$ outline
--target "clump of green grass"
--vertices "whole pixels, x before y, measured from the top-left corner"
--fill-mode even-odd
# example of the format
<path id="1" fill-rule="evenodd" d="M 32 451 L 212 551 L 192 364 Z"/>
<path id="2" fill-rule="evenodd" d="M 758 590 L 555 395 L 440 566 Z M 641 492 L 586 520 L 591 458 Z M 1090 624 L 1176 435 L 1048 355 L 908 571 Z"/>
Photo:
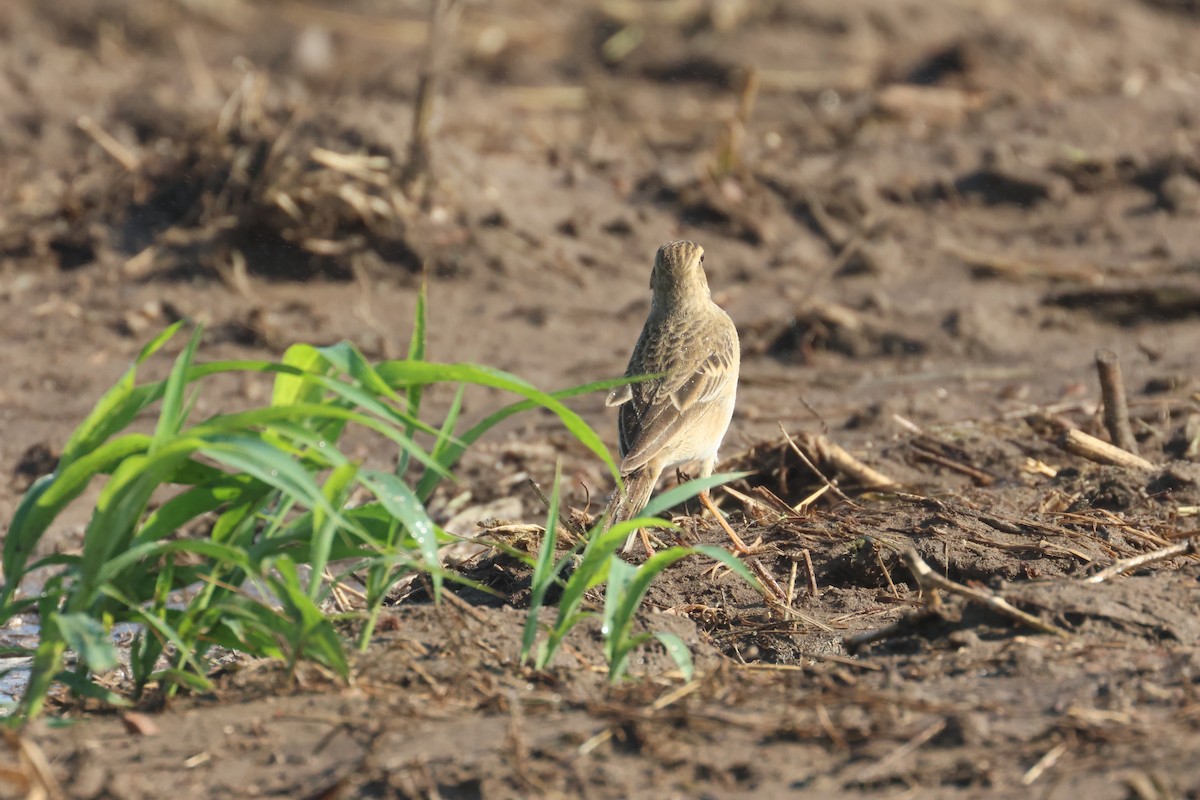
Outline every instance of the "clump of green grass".
<path id="1" fill-rule="evenodd" d="M 130 701 L 96 680 L 122 661 L 112 639 L 115 625 L 134 626 L 127 665 L 137 694 L 153 683 L 172 693 L 180 687 L 207 690 L 209 658 L 216 647 L 282 660 L 290 670 L 306 659 L 345 679 L 349 669 L 344 640 L 322 608 L 333 586 L 352 573 L 363 578 L 365 599 L 358 645 L 366 648 L 389 590 L 414 572 L 428 575 L 436 602 L 447 579 L 466 582 L 439 563 L 439 547 L 455 539 L 432 522 L 425 506 L 469 446 L 507 417 L 534 408 L 546 408 L 619 479 L 615 462 L 597 433 L 561 402 L 568 397 L 620 385 L 622 378 L 548 394 L 505 372 L 477 365 L 425 361 L 425 300 L 421 291 L 408 358 L 373 365 L 352 345 L 293 345 L 279 361 L 195 361 L 202 331 L 194 331 L 164 380 L 139 382 L 140 368 L 180 333 L 178 323 L 152 341 L 70 436 L 55 470 L 32 485 L 15 511 L 3 548 L 0 623 L 36 611 L 41 629 L 36 648 L 6 648 L 4 656 L 32 656 L 29 681 L 10 721 L 27 720 L 41 713 L 53 685 L 118 706 Z M 605 626 L 614 679 L 624 673 L 629 653 L 647 637 L 631 635 L 631 622 L 650 582 L 673 561 L 698 551 L 719 559 L 750 579 L 741 563 L 719 548 L 671 548 L 635 570 L 613 555 L 632 526 L 669 524 L 644 518 L 592 535 L 566 585 L 557 623 L 538 649 L 537 663 L 544 667 L 582 615 L 583 593 L 608 580 Z M 197 395 L 213 378 L 231 373 L 258 374 L 274 381 L 270 402 L 263 407 L 194 420 Z M 83 536 L 82 552 L 33 559 L 39 544 L 58 517 L 94 483 L 102 483 Z M 370 469 L 338 449 L 345 431 L 353 425 L 371 432 L 397 453 L 395 470 Z M 461 433 L 457 431 L 465 386 L 497 387 L 520 398 Z M 555 527 L 551 525 L 537 565 L 535 609 L 525 638 L 527 656 L 537 633 L 536 608 L 565 565 L 554 561 Z M 448 413 L 436 428 L 419 419 L 423 388 L 436 382 L 458 385 Z M 728 476 L 718 476 L 665 493 L 648 511 L 651 515 Z M 53 573 L 36 596 L 23 597 L 18 588 L 25 574 L 46 568 Z M 682 665 L 687 663 L 686 647 L 659 634 Z M 157 411 L 152 434 L 134 430 L 134 422 Z M 557 514 L 557 485 L 550 518 Z"/>
<path id="2" fill-rule="evenodd" d="M 744 563 L 728 551 L 716 546 L 672 547 L 655 554 L 637 568 L 616 556 L 630 534 L 641 528 L 675 529 L 675 524 L 654 516 L 712 487 L 750 474 L 744 473 L 722 473 L 684 483 L 654 498 L 638 517 L 605 529 L 603 519 L 585 538 L 581 551 L 577 547 L 556 560 L 559 474 L 549 500 L 545 535 L 532 567 L 530 611 L 523 635 L 521 660 L 541 669 L 547 667 L 573 628 L 595 613 L 584 609 L 585 592 L 606 585 L 601 627 L 610 679 L 614 683 L 626 675 L 630 653 L 649 640 L 657 637 L 689 681 L 693 671 L 689 649 L 676 635 L 662 631 L 633 635 L 634 621 L 651 583 L 675 562 L 692 555 L 703 555 L 721 562 L 753 586 L 758 584 Z M 555 623 L 539 638 L 539 612 L 549 589 L 558 582 L 562 589 Z M 565 580 L 560 577 L 570 565 L 575 565 Z"/>
<path id="3" fill-rule="evenodd" d="M 615 380 L 548 395 L 508 373 L 476 365 L 425 362 L 423 292 L 408 358 L 372 365 L 349 343 L 320 348 L 298 343 L 279 361 L 195 362 L 200 330 L 183 347 L 165 381 L 138 382 L 139 368 L 178 333 L 177 324 L 152 341 L 73 433 L 54 472 L 34 483 L 20 503 L 4 542 L 0 621 L 36 610 L 40 619 L 40 643 L 31 651 L 14 648 L 4 654 L 33 656 L 30 678 L 13 720 L 37 716 L 53 683 L 115 705 L 129 702 L 93 679 L 119 663 L 111 632 L 121 622 L 137 626 L 128 664 L 137 692 L 155 681 L 168 687 L 208 688 L 207 657 L 215 646 L 283 660 L 292 668 L 306 658 L 345 678 L 349 670 L 341 638 L 321 608 L 332 584 L 350 572 L 365 575 L 366 612 L 359 643 L 365 648 L 389 589 L 416 570 L 429 575 L 436 600 L 449 573 L 439 563 L 438 547 L 452 538 L 431 521 L 425 503 L 471 443 L 508 416 L 538 406 L 549 410 L 616 474 L 614 462 L 598 435 L 561 401 L 566 397 L 615 385 Z M 196 395 L 204 382 L 227 373 L 259 373 L 274 378 L 271 402 L 265 407 L 192 421 Z M 32 559 L 39 542 L 62 512 L 94 482 L 104 481 L 85 531 L 82 553 Z M 340 452 L 339 441 L 348 426 L 364 427 L 392 445 L 398 454 L 396 471 L 369 469 Z M 455 433 L 465 384 L 497 387 L 522 397 L 461 434 Z M 437 429 L 417 419 L 423 386 L 441 382 L 458 383 L 459 391 L 446 418 Z M 28 571 L 47 567 L 55 571 L 36 597 L 21 597 L 17 588 Z M 128 430 L 136 419 L 157 407 L 157 420 L 151 435 Z M 352 565 L 342 575 L 327 577 L 332 563 Z M 347 502 L 356 489 L 370 500 L 352 507 Z M 177 536 L 190 525 L 207 531 L 204 535 Z M 427 449 L 417 444 L 418 433 L 434 443 Z"/>

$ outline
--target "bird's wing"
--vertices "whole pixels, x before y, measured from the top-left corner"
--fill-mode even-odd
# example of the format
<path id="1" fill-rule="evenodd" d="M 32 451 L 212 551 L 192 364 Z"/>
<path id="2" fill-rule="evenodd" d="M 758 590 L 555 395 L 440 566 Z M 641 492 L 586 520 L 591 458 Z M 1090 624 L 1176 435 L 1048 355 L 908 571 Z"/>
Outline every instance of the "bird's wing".
<path id="1" fill-rule="evenodd" d="M 624 473 L 640 468 L 651 460 L 686 427 L 702 416 L 706 406 L 723 397 L 731 382 L 736 382 L 738 346 L 734 333 L 729 332 L 704 360 L 689 369 L 668 369 L 662 378 L 631 386 L 631 402 L 626 402 L 620 409 L 620 442 L 623 459 L 620 470 Z"/>

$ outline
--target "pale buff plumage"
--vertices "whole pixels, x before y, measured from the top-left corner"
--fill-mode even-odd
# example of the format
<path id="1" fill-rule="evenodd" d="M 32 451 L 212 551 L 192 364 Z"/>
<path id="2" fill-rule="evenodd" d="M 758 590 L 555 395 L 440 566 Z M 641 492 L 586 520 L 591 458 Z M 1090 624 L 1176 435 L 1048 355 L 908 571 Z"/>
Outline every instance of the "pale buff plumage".
<path id="1" fill-rule="evenodd" d="M 625 492 L 616 492 L 606 511 L 610 526 L 635 516 L 645 507 L 664 470 L 690 462 L 698 462 L 702 478 L 711 474 L 733 413 L 740 361 L 739 341 L 736 329 L 726 312 L 712 301 L 703 265 L 704 249 L 688 240 L 665 243 L 657 252 L 650 283 L 653 294 L 651 309 L 626 370 L 627 377 L 661 373 L 658 378 L 613 389 L 605 404 L 619 407 L 619 448 Z M 628 552 L 636 536 L 631 535 L 624 548 Z"/>

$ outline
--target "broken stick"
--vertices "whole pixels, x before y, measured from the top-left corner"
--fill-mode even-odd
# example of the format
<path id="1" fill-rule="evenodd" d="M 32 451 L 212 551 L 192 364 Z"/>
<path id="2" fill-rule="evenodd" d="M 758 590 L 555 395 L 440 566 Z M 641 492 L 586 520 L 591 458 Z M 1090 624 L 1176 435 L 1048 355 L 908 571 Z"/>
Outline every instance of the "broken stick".
<path id="1" fill-rule="evenodd" d="M 788 445 L 815 474 L 841 499 L 853 504 L 816 466 L 813 461 L 832 465 L 840 472 L 855 479 L 866 489 L 882 491 L 893 491 L 900 488 L 900 483 L 867 465 L 852 455 L 842 447 L 823 435 L 802 433 L 793 439 L 780 423 L 780 429 Z M 803 449 L 798 445 L 796 439 L 803 445 Z"/>
<path id="2" fill-rule="evenodd" d="M 1060 441 L 1060 446 L 1069 452 L 1098 463 L 1123 467 L 1128 469 L 1149 470 L 1155 469 L 1155 465 L 1146 459 L 1078 430 L 1068 430 Z"/>
<path id="3" fill-rule="evenodd" d="M 431 130 L 435 104 L 448 58 L 446 51 L 452 44 L 452 33 L 460 8 L 459 0 L 432 0 L 425 54 L 418 75 L 408 156 L 400 177 L 401 185 L 410 198 L 425 200 L 431 184 Z"/>
<path id="4" fill-rule="evenodd" d="M 1150 564 L 1179 556 L 1196 554 L 1200 547 L 1200 539 L 1194 537 L 1170 546 L 1120 560 L 1084 580 L 1088 583 L 1100 583 L 1126 571 Z"/>
<path id="5" fill-rule="evenodd" d="M 1103 400 L 1103 417 L 1105 426 L 1114 444 L 1118 447 L 1133 454 L 1137 455 L 1137 443 L 1131 428 L 1124 384 L 1117 354 L 1111 350 L 1101 349 L 1096 352 L 1095 359 Z"/>
<path id="6" fill-rule="evenodd" d="M 950 580 L 933 571 L 914 549 L 908 548 L 901 553 L 901 558 L 905 565 L 912 573 L 923 592 L 927 593 L 937 589 L 960 596 L 968 600 L 982 605 L 997 613 L 1009 617 L 1037 630 L 1064 638 L 1070 638 L 1070 633 L 1021 610 L 1012 605 L 1002 597 L 991 592 L 972 588 Z"/>

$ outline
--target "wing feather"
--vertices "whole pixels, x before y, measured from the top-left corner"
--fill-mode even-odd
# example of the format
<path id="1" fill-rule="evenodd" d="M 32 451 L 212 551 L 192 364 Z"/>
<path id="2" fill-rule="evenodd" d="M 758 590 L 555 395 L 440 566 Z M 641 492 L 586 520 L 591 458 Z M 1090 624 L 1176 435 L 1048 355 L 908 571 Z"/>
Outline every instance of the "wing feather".
<path id="1" fill-rule="evenodd" d="M 630 400 L 621 406 L 619 417 L 620 446 L 623 458 L 620 470 L 624 473 L 640 468 L 655 458 L 668 443 L 673 442 L 682 429 L 704 415 L 702 408 L 725 396 L 731 382 L 736 382 L 738 349 L 735 331 L 730 324 L 715 340 L 711 353 L 692 369 L 670 370 L 660 379 L 632 385 Z M 629 374 L 643 374 L 632 361 Z"/>

